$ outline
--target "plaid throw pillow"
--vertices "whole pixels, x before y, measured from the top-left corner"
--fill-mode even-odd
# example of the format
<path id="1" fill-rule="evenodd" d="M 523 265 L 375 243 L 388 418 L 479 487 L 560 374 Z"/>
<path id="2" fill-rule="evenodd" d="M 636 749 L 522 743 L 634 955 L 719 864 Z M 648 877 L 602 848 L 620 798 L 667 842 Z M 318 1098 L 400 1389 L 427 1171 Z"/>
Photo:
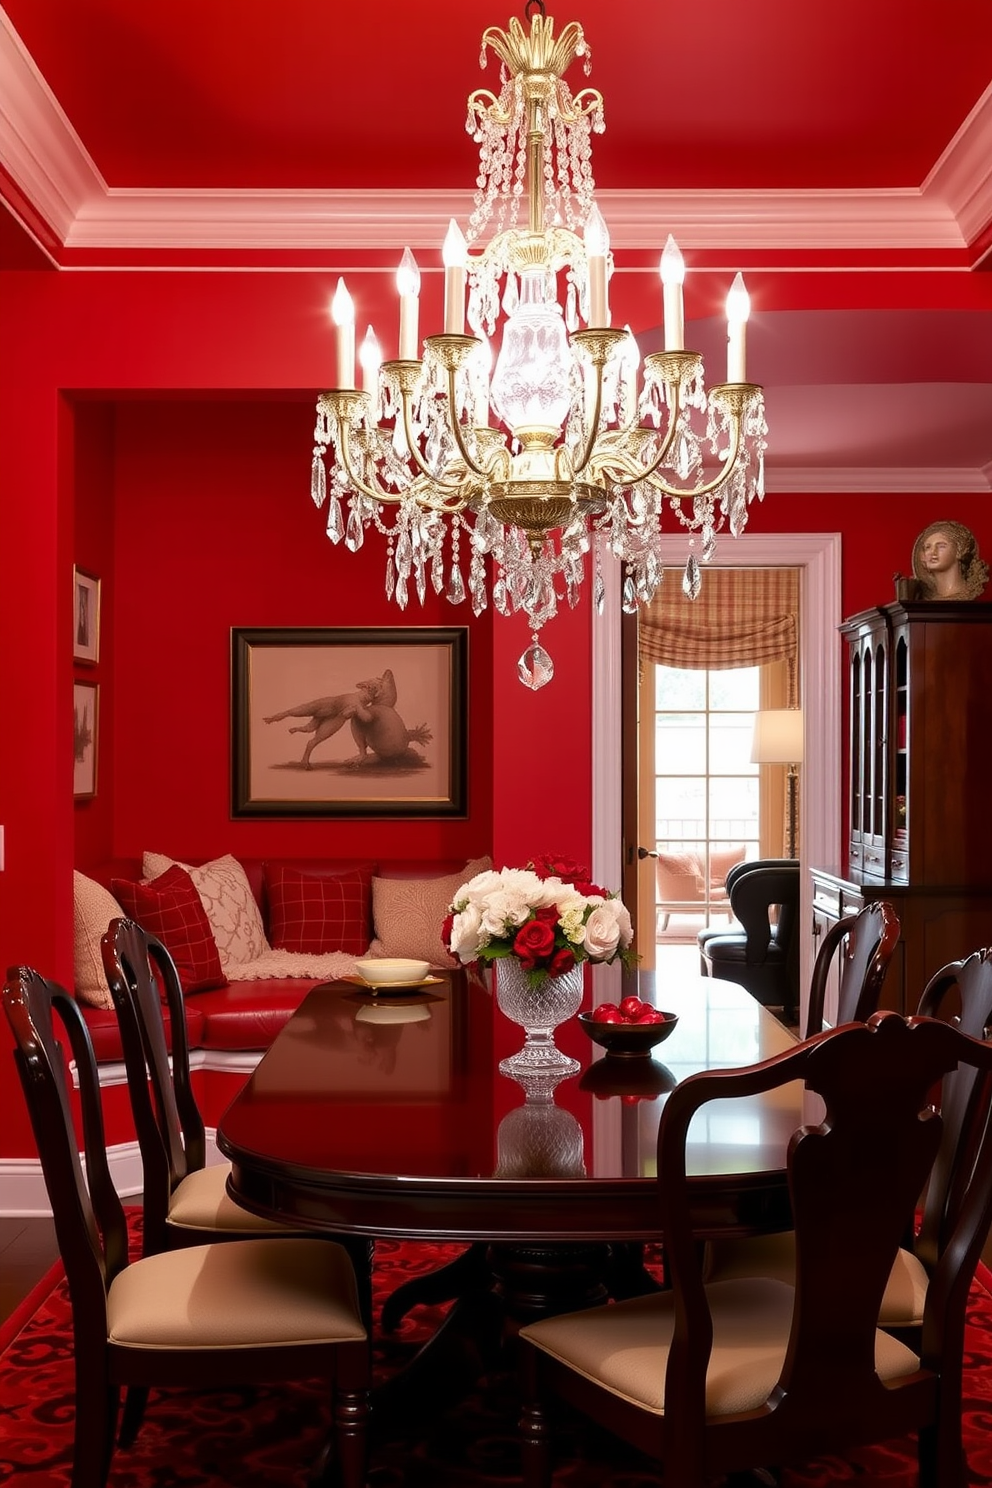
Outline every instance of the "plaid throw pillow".
<path id="1" fill-rule="evenodd" d="M 184 994 L 226 986 L 228 981 L 223 972 L 217 947 L 201 898 L 187 872 L 174 865 L 151 883 L 113 879 L 112 889 L 125 914 L 136 921 L 145 931 L 156 936 L 166 947 L 175 963 Z"/>
<path id="2" fill-rule="evenodd" d="M 334 876 L 315 876 L 280 864 L 266 864 L 266 890 L 268 902 L 269 940 L 273 948 L 313 954 L 340 952 L 361 956 L 368 950 L 371 932 L 371 890 L 373 866 L 360 867 Z"/>

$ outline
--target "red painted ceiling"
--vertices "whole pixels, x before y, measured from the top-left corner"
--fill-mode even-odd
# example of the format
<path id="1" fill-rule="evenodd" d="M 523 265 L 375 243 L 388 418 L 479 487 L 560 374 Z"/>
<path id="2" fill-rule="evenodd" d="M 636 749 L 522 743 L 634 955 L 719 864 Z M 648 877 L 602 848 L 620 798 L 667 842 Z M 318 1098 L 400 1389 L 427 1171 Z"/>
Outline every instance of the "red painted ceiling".
<path id="1" fill-rule="evenodd" d="M 107 183 L 114 187 L 217 188 L 453 187 L 471 178 L 475 152 L 462 131 L 466 93 L 482 82 L 478 61 L 482 31 L 523 12 L 491 0 L 436 0 L 429 5 L 390 0 L 370 5 L 300 0 L 274 6 L 259 0 L 174 0 L 156 5 L 124 0 L 5 0 L 6 14 Z M 918 0 L 765 0 L 679 4 L 666 0 L 570 0 L 550 7 L 559 23 L 579 19 L 592 51 L 590 83 L 606 98 L 607 133 L 595 148 L 601 183 L 619 188 L 917 188 L 983 93 L 992 72 L 992 9 L 986 0 L 947 0 L 937 9 Z M 578 63 L 570 77 L 584 83 Z"/>
<path id="2" fill-rule="evenodd" d="M 704 336 L 713 293 L 693 300 L 692 269 L 747 269 L 754 307 L 751 368 L 769 389 L 770 468 L 930 467 L 935 481 L 987 482 L 992 465 L 992 275 L 983 271 L 992 229 L 992 7 L 987 0 L 806 0 L 715 0 L 692 6 L 672 0 L 579 0 L 550 7 L 559 26 L 578 19 L 591 49 L 591 74 L 574 65 L 568 82 L 604 93 L 607 130 L 594 140 L 593 165 L 621 268 L 625 249 L 640 263 L 655 262 L 669 205 L 691 269 L 686 301 Z M 393 249 L 389 218 L 394 197 L 428 191 L 420 242 L 439 242 L 433 227 L 450 213 L 444 195 L 470 193 L 477 151 L 463 130 L 466 96 L 476 86 L 497 87 L 495 61 L 479 71 L 480 36 L 523 10 L 486 0 L 382 0 L 375 6 L 292 0 L 277 6 L 262 0 L 2 0 L 0 15 L 0 256 L 0 268 L 187 263 L 310 262 L 341 227 L 346 193 L 370 192 L 367 250 Z M 260 213 L 265 232 L 224 235 L 222 215 L 231 208 Z M 657 314 L 653 293 L 632 310 L 647 335 Z M 879 344 L 878 313 L 899 316 Z"/>

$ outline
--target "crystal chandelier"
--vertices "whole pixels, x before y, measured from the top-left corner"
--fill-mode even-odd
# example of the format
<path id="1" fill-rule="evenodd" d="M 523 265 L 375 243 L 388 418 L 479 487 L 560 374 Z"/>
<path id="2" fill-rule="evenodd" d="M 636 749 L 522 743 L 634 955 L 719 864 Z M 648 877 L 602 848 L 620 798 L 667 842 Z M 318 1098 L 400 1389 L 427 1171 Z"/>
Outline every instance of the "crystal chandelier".
<path id="1" fill-rule="evenodd" d="M 465 236 L 452 221 L 444 245 L 444 331 L 418 344 L 419 270 L 408 248 L 398 268 L 399 358 L 384 362 L 371 326 L 359 351 L 364 387 L 356 389 L 355 308 L 342 279 L 334 296 L 338 386 L 318 397 L 311 491 L 318 508 L 328 504 L 327 535 L 356 552 L 370 525 L 387 539 L 386 594 L 405 610 L 412 588 L 423 603 L 428 583 L 455 605 L 469 598 L 476 616 L 491 602 L 501 615 L 523 612 L 531 628 L 530 643 L 518 662 L 521 681 L 535 690 L 551 680 L 554 665 L 538 634 L 563 600 L 575 607 L 591 548 L 597 611 L 606 597 L 601 565 L 604 547 L 623 564 L 622 604 L 627 613 L 650 601 L 662 577 L 661 520 L 666 503 L 691 538 L 682 589 L 695 599 L 719 530 L 743 531 L 751 498 L 763 496 L 764 411 L 762 389 L 745 378 L 745 329 L 750 304 L 740 273 L 728 293 L 728 380 L 704 393 L 702 356 L 683 348 L 683 257 L 670 236 L 661 257 L 665 349 L 642 359 L 630 329 L 611 329 L 608 296 L 612 257 L 606 224 L 594 201 L 590 135 L 604 131 L 602 96 L 589 87 L 572 96 L 563 76 L 577 56 L 589 75 L 591 58 L 580 25 L 570 22 L 558 37 L 541 0 L 529 0 L 524 19 L 483 33 L 481 66 L 489 48 L 501 60 L 499 96 L 480 88 L 469 96 L 466 127 L 481 148 L 475 203 Z M 491 348 L 501 309 L 504 318 L 495 364 Z"/>

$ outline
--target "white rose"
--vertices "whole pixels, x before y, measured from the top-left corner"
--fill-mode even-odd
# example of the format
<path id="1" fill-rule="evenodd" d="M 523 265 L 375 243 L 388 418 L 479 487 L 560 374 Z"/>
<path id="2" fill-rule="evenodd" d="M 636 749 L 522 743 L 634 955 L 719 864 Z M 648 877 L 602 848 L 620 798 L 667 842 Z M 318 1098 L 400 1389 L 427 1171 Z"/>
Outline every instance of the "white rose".
<path id="1" fill-rule="evenodd" d="M 455 904 L 459 905 L 471 903 L 477 904 L 484 900 L 491 892 L 501 889 L 502 881 L 499 873 L 493 870 L 484 870 L 459 888 L 455 896 Z"/>
<path id="2" fill-rule="evenodd" d="M 607 960 L 617 952 L 620 943 L 621 933 L 618 917 L 611 906 L 618 901 L 605 901 L 594 907 L 584 926 L 583 943 L 588 956 L 593 960 Z"/>
<path id="3" fill-rule="evenodd" d="M 475 960 L 479 949 L 488 942 L 489 937 L 482 932 L 482 914 L 477 905 L 469 904 L 463 911 L 455 915 L 451 928 L 450 941 L 452 953 L 465 963 Z"/>
<path id="4" fill-rule="evenodd" d="M 490 894 L 482 908 L 482 929 L 491 936 L 502 937 L 509 929 L 519 927 L 530 917 L 530 906 L 524 895 L 512 889 L 505 889 Z"/>

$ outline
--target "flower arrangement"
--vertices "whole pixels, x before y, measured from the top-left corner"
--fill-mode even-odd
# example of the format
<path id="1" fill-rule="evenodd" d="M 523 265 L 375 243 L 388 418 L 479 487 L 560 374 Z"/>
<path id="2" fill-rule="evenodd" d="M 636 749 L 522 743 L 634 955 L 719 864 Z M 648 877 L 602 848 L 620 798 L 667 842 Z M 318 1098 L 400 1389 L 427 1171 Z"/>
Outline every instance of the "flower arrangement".
<path id="1" fill-rule="evenodd" d="M 442 927 L 442 938 L 449 951 L 464 964 L 475 967 L 513 956 L 519 961 L 533 985 L 566 973 L 583 961 L 609 963 L 620 957 L 627 965 L 637 959 L 629 949 L 634 935 L 630 915 L 617 894 L 590 882 L 588 870 L 567 859 L 545 856 L 523 868 L 507 868 L 482 872 L 458 888 Z"/>

